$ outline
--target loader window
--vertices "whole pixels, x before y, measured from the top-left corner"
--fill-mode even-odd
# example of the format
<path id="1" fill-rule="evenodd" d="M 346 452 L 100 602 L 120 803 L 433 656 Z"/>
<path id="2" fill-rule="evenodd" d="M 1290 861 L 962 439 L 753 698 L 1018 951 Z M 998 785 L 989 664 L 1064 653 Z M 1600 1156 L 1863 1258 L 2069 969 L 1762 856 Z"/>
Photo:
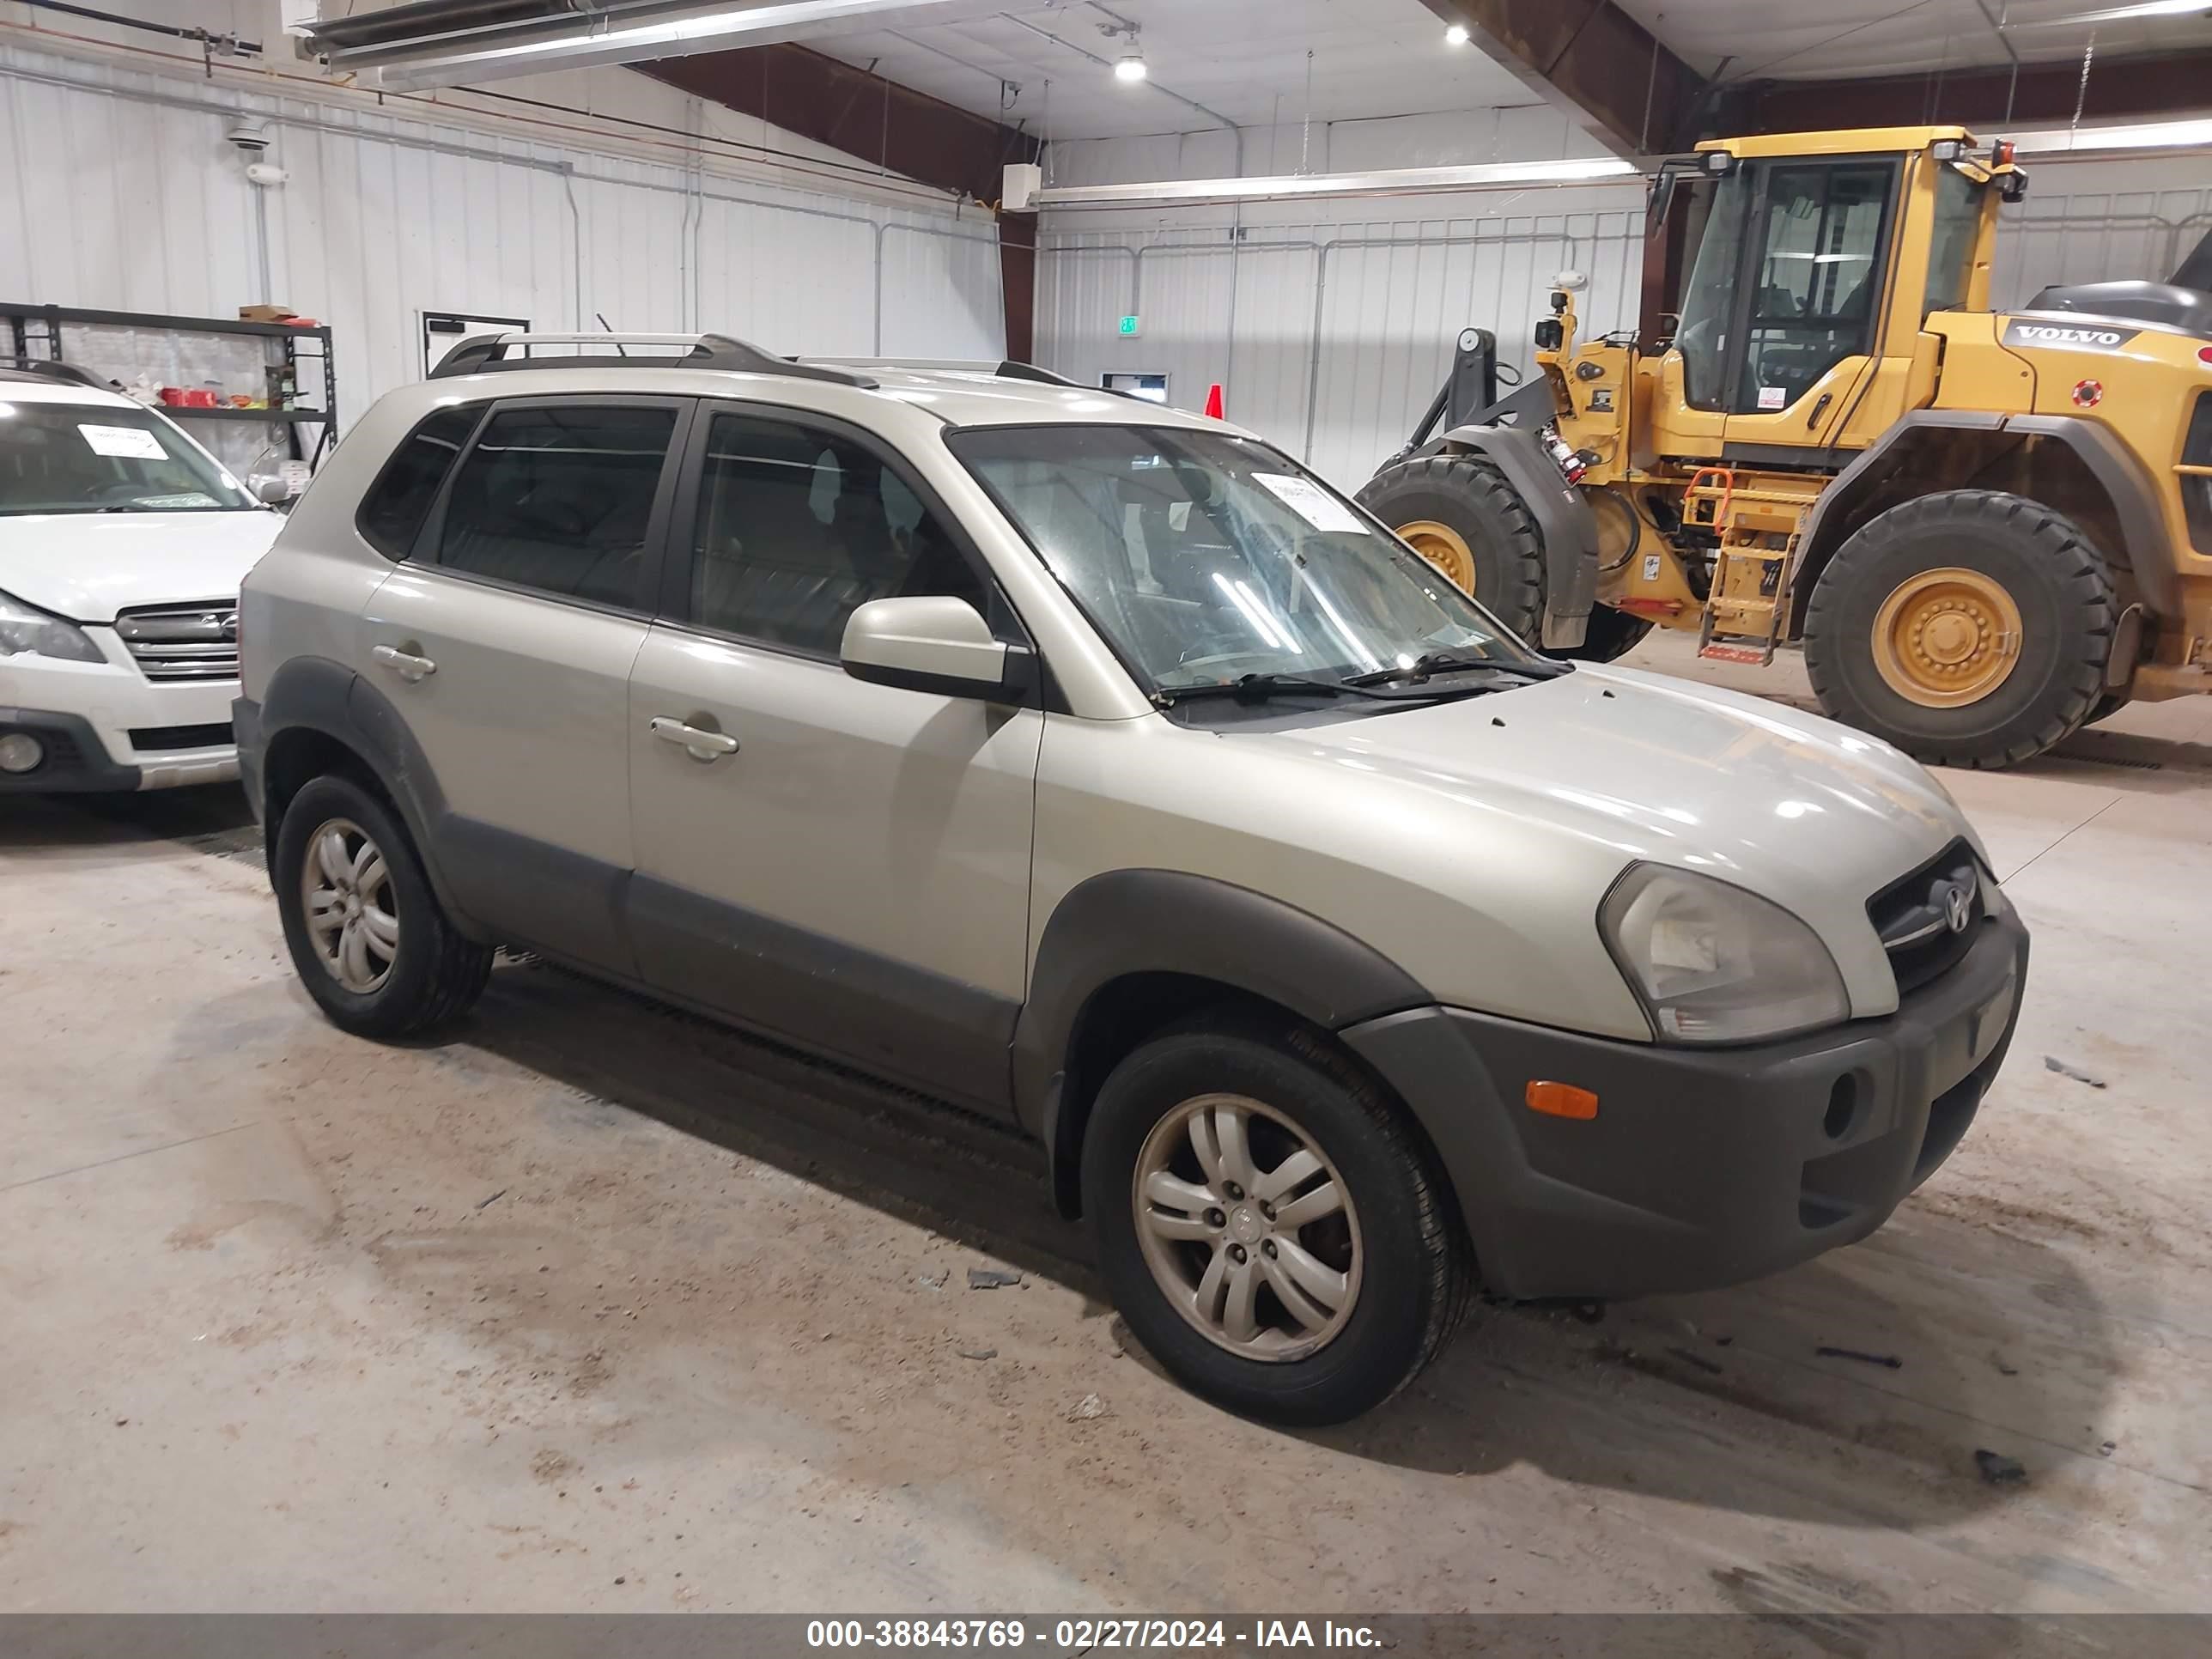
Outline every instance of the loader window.
<path id="1" fill-rule="evenodd" d="M 1879 304 L 1895 163 L 1882 161 L 1776 165 L 1770 170 L 1759 241 L 1759 255 L 1747 294 L 1737 297 L 1747 307 L 1745 349 L 1729 409 L 1735 413 L 1772 412 L 1790 407 L 1839 362 L 1870 350 Z"/>
<path id="2" fill-rule="evenodd" d="M 1945 165 L 1938 170 L 1929 267 L 1923 303 L 1923 318 L 1931 312 L 1956 309 L 1966 302 L 1969 277 L 1987 188 L 1954 168 Z"/>
<path id="3" fill-rule="evenodd" d="M 1692 406 L 1703 409 L 1722 408 L 1726 384 L 1727 347 L 1745 229 L 1748 219 L 1753 186 L 1751 169 L 1739 167 L 1721 181 L 1705 219 L 1689 283 L 1682 301 L 1676 343 L 1684 359 L 1686 398 Z"/>

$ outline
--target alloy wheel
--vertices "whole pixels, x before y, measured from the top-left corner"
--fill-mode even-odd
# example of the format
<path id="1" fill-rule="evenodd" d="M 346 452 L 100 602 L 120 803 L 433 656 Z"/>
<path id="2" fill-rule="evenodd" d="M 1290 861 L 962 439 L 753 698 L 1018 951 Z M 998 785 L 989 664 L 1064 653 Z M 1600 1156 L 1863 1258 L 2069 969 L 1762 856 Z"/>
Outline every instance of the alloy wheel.
<path id="1" fill-rule="evenodd" d="M 1136 1162 L 1131 1193 L 1140 1249 L 1160 1291 L 1187 1322 L 1216 1345 L 1247 1358 L 1280 1363 L 1306 1358 L 1340 1334 L 1358 1299 L 1364 1258 L 1359 1224 L 1346 1185 L 1312 1137 L 1285 1113 L 1249 1097 L 1223 1093 L 1194 1097 L 1165 1114 L 1146 1138 Z"/>
<path id="2" fill-rule="evenodd" d="M 370 836 L 351 820 L 334 817 L 321 823 L 308 839 L 301 878 L 301 905 L 308 936 L 319 960 L 345 990 L 359 994 L 374 994 L 387 980 L 399 948 L 399 926 L 388 863 Z"/>

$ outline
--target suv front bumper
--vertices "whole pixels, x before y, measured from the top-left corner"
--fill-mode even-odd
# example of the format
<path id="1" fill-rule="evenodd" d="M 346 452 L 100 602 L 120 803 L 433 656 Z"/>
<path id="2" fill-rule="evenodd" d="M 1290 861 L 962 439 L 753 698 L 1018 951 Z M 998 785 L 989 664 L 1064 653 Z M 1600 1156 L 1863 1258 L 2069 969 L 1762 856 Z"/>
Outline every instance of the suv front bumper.
<path id="1" fill-rule="evenodd" d="M 1771 1043 L 1718 1049 L 1672 1048 L 1585 1036 L 1440 1006 L 1386 1016 L 1339 1033 L 1405 1098 L 1435 1145 L 1455 1189 L 1487 1291 L 1510 1298 L 1600 1299 L 1718 1286 L 1772 1273 L 1871 1233 L 1958 1146 L 2008 1050 L 2025 981 L 2028 935 L 2011 910 L 1979 923 L 1980 937 L 1952 971 L 1905 999 L 1896 1014 Z M 1572 1121 L 1534 1112 L 1522 1103 L 1528 1082 L 1573 1084 L 1600 1097 L 1595 1118 Z"/>

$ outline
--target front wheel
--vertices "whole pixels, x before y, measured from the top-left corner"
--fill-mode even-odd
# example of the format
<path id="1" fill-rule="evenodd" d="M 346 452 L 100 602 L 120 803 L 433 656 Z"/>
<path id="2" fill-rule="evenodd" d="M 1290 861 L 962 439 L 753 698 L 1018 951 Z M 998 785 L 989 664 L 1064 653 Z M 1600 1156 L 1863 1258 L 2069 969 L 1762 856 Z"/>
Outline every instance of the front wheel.
<path id="1" fill-rule="evenodd" d="M 1358 500 L 1441 574 L 1525 641 L 1540 636 L 1545 592 L 1545 548 L 1541 531 L 1510 483 L 1494 464 L 1477 455 L 1436 454 L 1402 460 L 1384 468 L 1358 492 Z"/>
<path id="2" fill-rule="evenodd" d="M 2104 558 L 2076 525 L 2048 507 L 2016 495 L 1966 489 L 1929 495 L 1887 510 L 1850 535 L 1820 574 L 1807 610 L 1802 642 L 1812 688 L 1830 716 L 1875 734 L 1927 763 L 1990 768 L 2019 763 L 2052 747 L 2089 718 L 2101 694 L 2118 610 Z"/>
<path id="3" fill-rule="evenodd" d="M 1313 1033 L 1254 1029 L 1188 1029 L 1150 1042 L 1124 1060 L 1104 1083 L 1086 1129 L 1083 1160 L 1084 1199 L 1103 1272 L 1123 1318 L 1148 1350 L 1188 1388 L 1228 1407 L 1259 1419 L 1305 1425 L 1340 1422 L 1375 1407 L 1404 1385 L 1441 1349 L 1465 1302 L 1466 1254 L 1439 1176 L 1394 1106 Z"/>

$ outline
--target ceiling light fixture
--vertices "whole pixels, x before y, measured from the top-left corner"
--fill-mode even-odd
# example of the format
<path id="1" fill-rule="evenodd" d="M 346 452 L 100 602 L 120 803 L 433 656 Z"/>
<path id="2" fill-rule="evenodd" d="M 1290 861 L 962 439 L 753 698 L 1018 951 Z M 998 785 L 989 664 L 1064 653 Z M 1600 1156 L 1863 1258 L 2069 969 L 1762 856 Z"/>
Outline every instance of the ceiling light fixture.
<path id="1" fill-rule="evenodd" d="M 1460 23 L 1453 23 L 1448 27 L 1444 33 L 1444 39 L 1447 45 L 1455 47 L 1462 47 L 1470 44 L 1471 32 L 1466 25 Z"/>
<path id="2" fill-rule="evenodd" d="M 2128 3 L 2057 16 L 2000 25 L 2001 31 L 2071 27 L 2123 21 L 2188 15 L 2208 9 L 2207 0 L 2142 0 L 2138 3 Z"/>
<path id="3" fill-rule="evenodd" d="M 1116 79 L 1127 83 L 1141 82 L 1148 77 L 1148 70 L 1146 61 L 1140 53 L 1132 53 L 1121 57 L 1114 65 L 1114 73 Z"/>

